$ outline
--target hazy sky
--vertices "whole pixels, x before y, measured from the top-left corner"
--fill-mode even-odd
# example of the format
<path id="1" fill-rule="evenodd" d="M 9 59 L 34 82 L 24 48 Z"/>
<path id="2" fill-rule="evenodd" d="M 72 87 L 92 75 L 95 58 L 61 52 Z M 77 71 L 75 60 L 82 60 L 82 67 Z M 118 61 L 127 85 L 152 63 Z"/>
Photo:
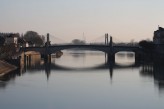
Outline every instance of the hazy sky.
<path id="1" fill-rule="evenodd" d="M 129 41 L 133 39 L 137 41 L 140 40 L 150 38 L 148 39 L 152 39 L 153 35 L 153 31 L 157 29 L 159 25 L 164 27 L 164 0 L 0 0 L 0 32 L 15 32 L 24 33 L 29 30 L 32 30 L 44 35 L 47 33 L 51 34 L 65 40 L 71 40 L 75 38 L 83 39 L 83 31 L 84 33 L 85 39 L 89 41 L 108 33 L 114 37 L 115 37 L 121 41 Z"/>

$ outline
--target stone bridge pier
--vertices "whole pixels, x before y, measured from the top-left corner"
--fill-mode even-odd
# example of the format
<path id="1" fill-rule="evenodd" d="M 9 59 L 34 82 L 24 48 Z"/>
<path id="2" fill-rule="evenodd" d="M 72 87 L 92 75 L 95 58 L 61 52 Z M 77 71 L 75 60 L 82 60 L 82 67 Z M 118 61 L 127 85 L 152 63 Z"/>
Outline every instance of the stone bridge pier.
<path id="1" fill-rule="evenodd" d="M 49 33 L 47 33 L 47 41 L 45 43 L 45 49 L 44 53 L 41 54 L 41 57 L 45 59 L 43 60 L 47 63 L 51 63 L 51 54 L 49 52 L 49 46 L 51 46 L 51 42 L 49 37 Z"/>
<path id="2" fill-rule="evenodd" d="M 115 61 L 115 53 L 107 53 L 107 63 L 112 63 L 110 62 L 114 63 Z"/>
<path id="3" fill-rule="evenodd" d="M 107 44 L 108 45 L 110 49 L 107 54 L 107 62 L 110 63 L 114 63 L 115 61 L 115 53 L 113 47 L 113 40 L 111 35 L 110 37 L 110 41 L 108 43 L 108 38 L 109 40 L 108 35 L 107 33 L 105 36 L 105 44 Z"/>

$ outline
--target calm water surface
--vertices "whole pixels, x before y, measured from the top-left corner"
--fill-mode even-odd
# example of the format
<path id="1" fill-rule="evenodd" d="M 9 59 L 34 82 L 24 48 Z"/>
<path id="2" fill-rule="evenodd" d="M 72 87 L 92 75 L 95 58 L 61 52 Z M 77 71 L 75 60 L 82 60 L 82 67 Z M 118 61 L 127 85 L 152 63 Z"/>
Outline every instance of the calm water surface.
<path id="1" fill-rule="evenodd" d="M 116 64 L 109 64 L 105 58 L 104 54 L 100 52 L 78 51 L 64 51 L 64 55 L 60 58 L 54 59 L 53 57 L 51 65 L 48 64 L 44 65 L 44 62 L 33 56 L 33 61 L 29 64 L 23 69 L 21 74 L 16 76 L 10 75 L 7 79 L 3 79 L 0 83 L 0 105 L 1 109 L 164 109 L 164 88 L 162 74 L 164 68 L 157 65 L 147 64 L 142 65 L 138 64 L 135 64 L 135 60 L 133 55 L 129 55 L 126 53 L 116 54 Z M 157 74 L 153 74 L 156 70 Z"/>

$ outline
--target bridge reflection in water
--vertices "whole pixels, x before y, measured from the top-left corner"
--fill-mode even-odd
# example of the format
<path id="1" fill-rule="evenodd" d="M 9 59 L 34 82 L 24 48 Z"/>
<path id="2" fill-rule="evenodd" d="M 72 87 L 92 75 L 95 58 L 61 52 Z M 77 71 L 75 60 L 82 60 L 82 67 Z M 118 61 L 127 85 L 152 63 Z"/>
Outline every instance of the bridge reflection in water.
<path id="1" fill-rule="evenodd" d="M 53 71 L 67 71 L 76 72 L 77 70 L 79 71 L 83 71 L 85 72 L 97 70 L 109 69 L 110 76 L 112 79 L 113 74 L 113 70 L 116 69 L 124 69 L 135 68 L 139 68 L 139 64 L 135 63 L 131 65 L 125 66 L 119 65 L 115 63 L 106 63 L 98 65 L 93 67 L 81 68 L 75 68 L 62 66 L 54 63 L 45 63 L 41 64 L 40 65 L 38 64 L 34 66 L 30 64 L 29 65 L 25 65 L 25 71 L 27 70 L 31 72 L 35 72 L 39 70 L 43 71 L 44 69 L 45 71 L 45 72 L 47 75 L 48 78 L 52 70 Z"/>
<path id="2" fill-rule="evenodd" d="M 39 71 L 45 71 L 45 72 L 47 79 L 48 80 L 52 71 L 54 72 L 57 71 L 69 71 L 73 72 L 80 71 L 86 72 L 90 71 L 107 69 L 109 70 L 109 74 L 111 79 L 112 79 L 114 72 L 114 70 L 121 69 L 130 69 L 135 68 L 140 69 L 140 72 L 139 72 L 142 77 L 147 77 L 154 78 L 155 84 L 158 87 L 160 91 L 164 91 L 164 66 L 162 63 L 154 62 L 149 62 L 143 61 L 141 60 L 129 65 L 120 65 L 112 61 L 100 64 L 96 66 L 84 68 L 73 68 L 59 65 L 53 62 L 53 63 L 42 60 L 40 56 L 40 58 L 33 58 L 33 56 L 32 56 L 25 60 L 21 60 L 21 62 L 24 62 L 20 64 L 23 65 L 18 69 L 12 73 L 6 75 L 2 77 L 0 77 L 0 88 L 4 88 L 10 82 L 6 82 L 6 81 L 10 81 L 15 79 L 17 77 L 22 75 L 27 72 L 30 73 L 35 73 Z"/>
<path id="3" fill-rule="evenodd" d="M 31 56 L 28 56 L 24 62 L 23 60 L 24 64 L 24 67 L 25 73 L 27 69 L 28 71 L 34 73 L 32 72 L 41 71 L 45 71 L 45 72 L 47 76 L 48 79 L 51 72 L 52 71 L 67 71 L 76 72 L 77 70 L 80 71 L 86 72 L 90 71 L 99 70 L 108 69 L 110 74 L 111 80 L 113 75 L 113 70 L 118 69 L 124 69 L 135 68 L 139 68 L 139 64 L 137 60 L 136 62 L 125 66 L 126 65 L 121 65 L 116 63 L 113 61 L 106 61 L 108 59 L 105 59 L 105 61 L 104 63 L 96 65 L 97 66 L 88 67 L 80 68 L 76 67 L 72 68 L 74 67 L 69 67 L 62 65 L 56 64 L 54 60 L 54 62 L 49 61 L 41 60 L 40 61 L 36 60 L 34 64 L 33 59 L 28 59 L 32 57 Z M 70 55 L 77 57 L 78 55 L 78 53 L 75 53 L 75 55 L 73 54 Z M 80 56 L 85 55 L 80 53 Z M 103 57 L 105 58 L 107 57 Z"/>

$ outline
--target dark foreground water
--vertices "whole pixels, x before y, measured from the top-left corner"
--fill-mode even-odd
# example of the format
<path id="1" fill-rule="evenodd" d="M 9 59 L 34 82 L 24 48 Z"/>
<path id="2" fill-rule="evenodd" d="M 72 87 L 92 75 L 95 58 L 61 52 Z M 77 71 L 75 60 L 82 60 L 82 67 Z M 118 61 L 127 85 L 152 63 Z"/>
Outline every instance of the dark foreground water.
<path id="1" fill-rule="evenodd" d="M 161 65 L 152 63 L 142 62 L 142 64 L 134 62 L 135 60 L 133 55 L 125 53 L 121 54 L 117 54 L 115 64 L 109 63 L 105 60 L 105 56 L 102 52 L 73 51 L 65 51 L 63 56 L 57 59 L 53 58 L 52 60 L 52 64 L 44 64 L 37 56 L 33 56 L 31 63 L 27 63 L 25 67 L 21 69 L 21 73 L 9 75 L 1 79 L 0 86 L 0 109 L 164 109 L 164 67 Z"/>

